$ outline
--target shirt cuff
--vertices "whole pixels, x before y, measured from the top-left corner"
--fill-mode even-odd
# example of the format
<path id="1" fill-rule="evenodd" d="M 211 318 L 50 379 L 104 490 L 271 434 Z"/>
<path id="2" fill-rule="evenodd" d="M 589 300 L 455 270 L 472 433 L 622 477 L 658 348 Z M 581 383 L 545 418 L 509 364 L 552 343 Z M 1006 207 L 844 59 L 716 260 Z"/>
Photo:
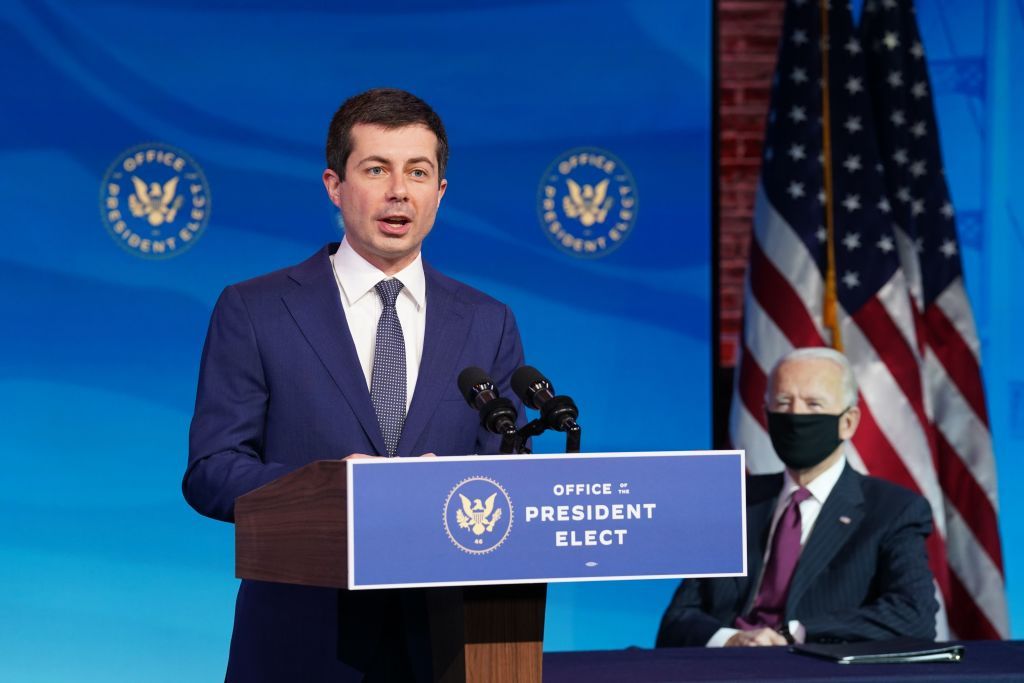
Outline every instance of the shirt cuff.
<path id="1" fill-rule="evenodd" d="M 793 637 L 794 642 L 798 644 L 802 644 L 806 642 L 806 628 L 797 620 L 790 620 L 788 623 L 789 634 Z"/>
<path id="2" fill-rule="evenodd" d="M 724 627 L 717 630 L 707 642 L 705 647 L 723 647 L 730 638 L 740 630 L 733 628 L 726 628 Z"/>

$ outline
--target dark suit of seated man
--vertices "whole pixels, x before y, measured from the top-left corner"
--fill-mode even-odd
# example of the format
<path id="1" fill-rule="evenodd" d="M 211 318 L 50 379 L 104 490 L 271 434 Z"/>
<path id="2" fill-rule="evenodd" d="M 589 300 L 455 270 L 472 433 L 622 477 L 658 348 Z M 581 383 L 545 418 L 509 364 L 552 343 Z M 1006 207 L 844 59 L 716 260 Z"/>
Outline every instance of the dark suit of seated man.
<path id="1" fill-rule="evenodd" d="M 855 472 L 846 462 L 843 443 L 852 437 L 860 420 L 854 376 L 844 355 L 830 349 L 796 349 L 778 362 L 770 375 L 766 399 L 769 431 L 774 448 L 787 468 L 783 473 L 749 477 L 746 485 L 748 577 L 685 580 L 678 588 L 660 623 L 657 647 L 785 645 L 789 642 L 839 642 L 888 639 L 903 636 L 934 639 L 937 605 L 924 542 L 932 528 L 931 510 L 923 497 L 897 485 Z"/>

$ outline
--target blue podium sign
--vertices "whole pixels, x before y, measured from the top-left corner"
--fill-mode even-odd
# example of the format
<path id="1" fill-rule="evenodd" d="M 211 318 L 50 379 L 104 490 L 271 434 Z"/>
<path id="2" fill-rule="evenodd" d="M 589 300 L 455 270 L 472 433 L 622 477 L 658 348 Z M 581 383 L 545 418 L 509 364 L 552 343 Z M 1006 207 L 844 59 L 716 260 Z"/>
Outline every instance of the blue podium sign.
<path id="1" fill-rule="evenodd" d="M 550 455 L 480 456 L 347 460 L 348 508 L 348 585 L 349 589 L 726 576 L 746 574 L 744 455 L 743 451 L 703 451 Z"/>

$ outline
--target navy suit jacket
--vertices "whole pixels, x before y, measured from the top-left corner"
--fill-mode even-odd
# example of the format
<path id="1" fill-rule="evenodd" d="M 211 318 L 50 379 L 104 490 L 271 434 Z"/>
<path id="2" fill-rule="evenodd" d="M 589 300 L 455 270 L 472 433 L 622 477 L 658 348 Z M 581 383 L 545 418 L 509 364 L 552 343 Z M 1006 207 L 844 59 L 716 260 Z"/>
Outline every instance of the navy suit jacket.
<path id="1" fill-rule="evenodd" d="M 887 639 L 903 635 L 934 639 L 937 604 L 924 541 L 931 531 L 931 510 L 923 497 L 887 481 L 862 475 L 847 465 L 825 502 L 802 551 L 789 588 L 784 620 L 798 620 L 805 626 L 807 642 L 838 642 Z M 657 647 L 703 646 L 720 627 L 732 627 L 737 616 L 749 613 L 762 570 L 772 518 L 783 483 L 783 474 L 749 476 L 747 483 L 747 577 L 683 580 L 662 619 L 657 638 Z"/>
<path id="2" fill-rule="evenodd" d="M 329 256 L 338 246 L 332 243 L 301 264 L 226 288 L 215 305 L 203 353 L 183 491 L 188 502 L 201 514 L 232 522 L 236 498 L 314 460 L 343 458 L 352 453 L 386 454 L 384 442 L 344 314 Z M 243 580 L 238 595 L 227 679 L 243 681 L 316 681 L 361 680 L 363 670 L 385 677 L 395 658 L 408 654 L 422 675 L 429 665 L 426 609 L 421 590 L 353 592 Z M 458 391 L 456 376 L 466 366 L 482 367 L 495 381 L 502 395 L 511 397 L 510 375 L 524 360 L 519 334 L 510 308 L 471 288 L 446 277 L 424 263 L 427 307 L 423 351 L 415 390 L 397 449 L 397 455 L 496 453 L 501 439 L 480 428 L 478 413 L 470 408 Z"/>

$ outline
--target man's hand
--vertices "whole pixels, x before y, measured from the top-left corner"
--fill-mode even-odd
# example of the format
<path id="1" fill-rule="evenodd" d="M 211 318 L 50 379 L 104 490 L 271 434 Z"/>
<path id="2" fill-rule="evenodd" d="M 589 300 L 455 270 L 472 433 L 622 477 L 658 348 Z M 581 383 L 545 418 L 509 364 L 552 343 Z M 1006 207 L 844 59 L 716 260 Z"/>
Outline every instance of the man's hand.
<path id="1" fill-rule="evenodd" d="M 768 628 L 760 628 L 760 629 L 745 631 L 739 631 L 731 637 L 724 643 L 724 647 L 739 647 L 766 646 L 787 645 L 787 641 L 784 636 L 772 629 Z"/>

